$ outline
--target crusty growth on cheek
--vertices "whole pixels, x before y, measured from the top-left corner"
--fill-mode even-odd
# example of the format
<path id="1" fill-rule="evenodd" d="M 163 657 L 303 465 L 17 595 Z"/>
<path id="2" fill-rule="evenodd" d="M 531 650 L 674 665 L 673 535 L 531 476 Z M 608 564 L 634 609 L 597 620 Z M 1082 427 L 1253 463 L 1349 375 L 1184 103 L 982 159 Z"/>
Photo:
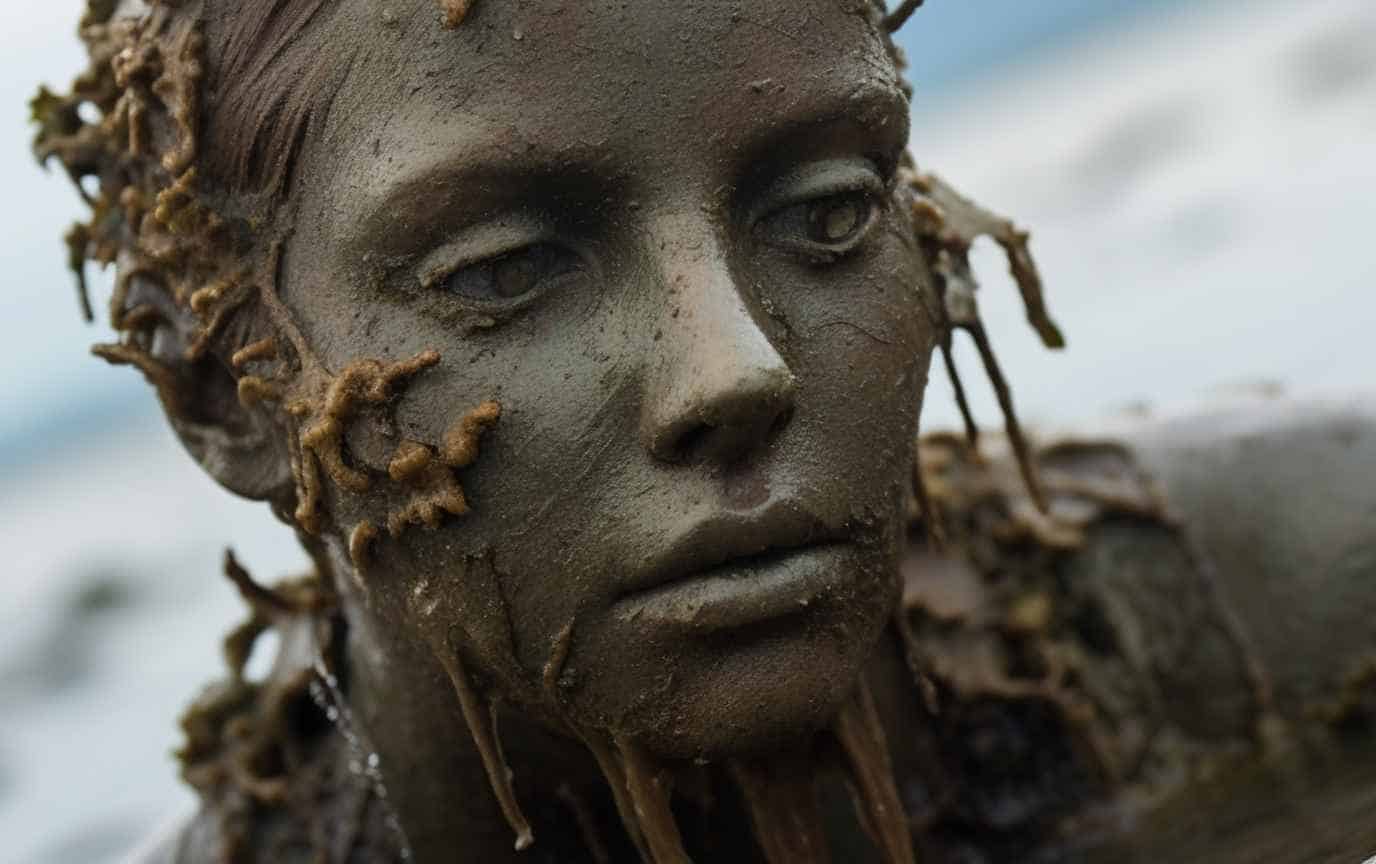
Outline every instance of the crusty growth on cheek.
<path id="1" fill-rule="evenodd" d="M 417 478 L 431 463 L 433 455 L 429 447 L 414 441 L 404 440 L 398 446 L 388 468 L 388 473 L 392 480 L 401 483 L 409 482 Z"/>
<path id="2" fill-rule="evenodd" d="M 387 468 L 392 479 L 411 488 L 408 503 L 388 516 L 388 531 L 394 537 L 400 536 L 408 525 L 420 525 L 432 529 L 438 527 L 444 513 L 462 517 L 469 509 L 465 495 L 454 474 L 456 470 L 470 466 L 478 457 L 480 437 L 497 422 L 501 414 L 501 404 L 489 400 L 464 414 L 446 434 L 438 456 L 426 445 L 411 441 L 402 441 Z"/>
<path id="3" fill-rule="evenodd" d="M 480 440 L 483 433 L 497 422 L 501 415 L 501 405 L 494 401 L 486 401 L 463 416 L 447 433 L 444 440 L 441 456 L 446 465 L 456 469 L 470 466 L 478 457 Z"/>
<path id="4" fill-rule="evenodd" d="M 449 29 L 457 28 L 465 20 L 476 0 L 438 0 L 440 8 L 444 16 L 444 28 Z"/>
<path id="5" fill-rule="evenodd" d="M 408 360 L 388 364 L 372 359 L 355 361 L 321 387 L 317 383 L 318 394 L 297 396 L 287 403 L 286 410 L 300 424 L 299 447 L 296 469 L 305 495 L 298 500 L 297 521 L 313 533 L 319 530 L 318 511 L 321 472 L 342 489 L 358 494 L 368 491 L 371 485 L 367 471 L 348 465 L 345 459 L 343 439 L 346 423 L 364 407 L 384 407 L 396 394 L 398 386 L 421 372 L 438 364 L 441 356 L 435 351 L 425 351 Z"/>
<path id="6" fill-rule="evenodd" d="M 65 98 L 43 90 L 31 103 L 39 130 L 33 147 L 41 162 L 56 158 L 75 181 L 98 178 L 99 193 L 85 196 L 92 209 L 91 219 L 67 234 L 83 310 L 89 312 L 84 276 L 85 261 L 119 265 L 119 276 L 110 304 L 110 319 L 122 340 L 94 349 L 107 362 L 133 366 L 145 374 L 173 419 L 194 413 L 197 362 L 224 367 L 235 376 L 239 401 L 248 411 L 274 411 L 274 422 L 288 434 L 296 493 L 295 519 L 310 533 L 320 532 L 326 480 L 347 493 L 362 494 L 372 487 L 368 471 L 348 459 L 343 441 L 348 424 L 366 412 L 385 410 L 414 376 L 440 362 L 433 350 L 396 363 L 361 358 L 335 374 L 315 355 L 276 292 L 283 241 L 260 230 L 254 219 L 222 219 L 199 180 L 197 122 L 205 52 L 199 3 L 156 2 L 145 17 L 115 18 L 113 4 L 93 1 L 81 25 L 93 65 Z M 477 437 L 496 421 L 500 407 L 486 403 L 460 420 L 439 445 L 444 465 L 425 467 L 414 450 L 398 481 L 413 490 L 411 502 L 387 521 L 394 536 L 408 524 L 437 525 L 442 513 L 461 515 L 468 507 L 450 469 L 469 466 L 477 456 Z M 178 357 L 154 349 L 159 332 L 176 333 L 185 346 Z M 104 117 L 88 124 L 77 111 L 93 104 Z M 452 22 L 460 22 L 467 3 L 449 9 Z M 149 291 L 160 291 L 167 302 L 148 302 Z"/>
<path id="7" fill-rule="evenodd" d="M 370 547 L 378 534 L 376 526 L 370 521 L 364 520 L 356 525 L 350 533 L 349 542 L 350 559 L 354 566 L 355 576 L 361 587 L 366 569 Z"/>

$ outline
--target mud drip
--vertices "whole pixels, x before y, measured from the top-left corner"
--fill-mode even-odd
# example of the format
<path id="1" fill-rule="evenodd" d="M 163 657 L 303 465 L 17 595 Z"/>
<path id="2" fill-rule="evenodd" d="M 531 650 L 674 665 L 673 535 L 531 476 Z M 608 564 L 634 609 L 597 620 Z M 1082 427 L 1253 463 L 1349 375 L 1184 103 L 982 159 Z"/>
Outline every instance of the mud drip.
<path id="1" fill-rule="evenodd" d="M 785 754 L 762 760 L 731 760 L 731 772 L 749 811 L 755 837 L 769 864 L 830 864 L 831 858 L 818 800 L 814 767 L 810 753 Z"/>
<path id="2" fill-rule="evenodd" d="M 513 775 L 503 753 L 497 732 L 495 703 L 483 698 L 476 692 L 457 652 L 445 646 L 436 646 L 434 653 L 440 661 L 454 688 L 465 721 L 476 746 L 491 787 L 504 817 L 516 835 L 515 849 L 519 851 L 529 848 L 534 842 L 533 831 L 517 800 L 512 783 Z"/>
<path id="3" fill-rule="evenodd" d="M 887 744 L 868 686 L 862 684 L 849 704 L 840 712 L 831 730 L 803 741 L 801 749 L 727 761 L 727 768 L 748 811 L 756 842 L 769 864 L 830 864 L 831 857 L 818 797 L 818 780 L 834 766 L 819 755 L 838 742 L 843 756 L 841 767 L 854 796 L 858 818 L 873 840 L 886 864 L 915 864 L 907 818 L 898 794 Z M 647 864 L 685 864 L 689 859 L 671 804 L 675 767 L 657 759 L 632 740 L 619 736 L 610 743 L 597 732 L 580 736 L 594 756 L 610 788 L 624 826 Z"/>
<path id="4" fill-rule="evenodd" d="M 671 783 L 668 771 L 657 763 L 640 745 L 626 738 L 617 738 L 616 745 L 624 771 L 624 782 L 637 824 L 649 850 L 653 864 L 687 864 L 690 860 L 684 848 L 678 827 L 670 808 Z"/>
<path id="5" fill-rule="evenodd" d="M 614 802 L 621 822 L 637 849 L 643 862 L 647 864 L 659 864 L 652 854 L 638 816 L 636 804 L 630 790 L 626 771 L 619 756 L 608 743 L 596 734 L 583 735 L 583 741 L 593 755 L 612 793 Z"/>
<path id="6" fill-rule="evenodd" d="M 853 795 L 862 822 L 879 848 L 885 864 L 915 864 L 906 816 L 895 783 L 885 733 L 881 725 L 868 685 L 862 683 L 852 701 L 843 708 L 832 729 L 845 755 Z"/>
<path id="7" fill-rule="evenodd" d="M 559 704 L 561 700 L 558 689 L 560 680 L 571 649 L 576 626 L 576 619 L 571 619 L 559 633 L 553 643 L 549 657 L 542 670 L 542 684 L 552 704 Z"/>

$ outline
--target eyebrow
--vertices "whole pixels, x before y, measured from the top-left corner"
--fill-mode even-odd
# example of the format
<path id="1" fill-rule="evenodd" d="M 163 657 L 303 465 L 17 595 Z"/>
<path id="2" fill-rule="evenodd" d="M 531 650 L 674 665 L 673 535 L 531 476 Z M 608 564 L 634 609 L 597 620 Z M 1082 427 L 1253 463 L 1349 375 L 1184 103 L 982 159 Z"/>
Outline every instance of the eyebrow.
<path id="1" fill-rule="evenodd" d="M 575 193 L 580 178 L 596 178 L 605 167 L 605 155 L 586 143 L 555 150 L 540 142 L 523 138 L 512 144 L 511 129 L 503 128 L 499 136 L 477 124 L 455 121 L 445 139 L 444 154 L 400 175 L 378 177 L 364 216 L 349 232 L 349 243 L 386 255 L 413 251 L 431 235 L 463 229 L 497 212 L 519 208 L 523 202 L 557 182 L 565 192 Z M 780 152 L 814 142 L 820 130 L 845 126 L 872 140 L 887 155 L 896 156 L 908 136 L 908 101 L 899 88 L 870 82 L 843 92 L 837 90 L 790 102 L 775 115 L 745 131 L 735 159 L 742 172 L 775 159 Z M 623 182 L 621 177 L 586 179 L 586 198 L 601 197 Z"/>
<path id="2" fill-rule="evenodd" d="M 427 160 L 420 167 L 381 179 L 349 240 L 388 253 L 387 238 L 399 237 L 402 245 L 414 245 L 430 233 L 451 231 L 482 220 L 495 211 L 513 209 L 557 177 L 567 186 L 572 178 L 590 176 L 591 158 L 572 150 L 550 151 L 535 143 L 511 146 L 482 131 L 460 128 L 444 148 L 447 155 Z"/>
<path id="3" fill-rule="evenodd" d="M 748 133 L 741 150 L 743 163 L 751 165 L 766 161 L 775 153 L 826 128 L 848 126 L 870 139 L 887 155 L 897 156 L 908 140 L 909 126 L 909 100 L 897 86 L 886 86 L 870 82 L 843 92 L 827 92 L 821 99 L 792 104 L 775 118 Z"/>

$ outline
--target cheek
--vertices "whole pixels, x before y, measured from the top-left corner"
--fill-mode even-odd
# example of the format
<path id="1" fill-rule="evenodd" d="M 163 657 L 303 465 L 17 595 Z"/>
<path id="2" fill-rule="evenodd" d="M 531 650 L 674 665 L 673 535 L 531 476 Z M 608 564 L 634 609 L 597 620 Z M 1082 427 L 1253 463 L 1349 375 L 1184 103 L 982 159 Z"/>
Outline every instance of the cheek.
<path id="1" fill-rule="evenodd" d="M 789 335 L 785 345 L 790 364 L 806 385 L 810 412 L 827 419 L 827 435 L 841 438 L 867 480 L 884 482 L 883 472 L 894 472 L 897 456 L 874 448 L 910 448 L 936 337 L 924 264 L 917 249 L 895 229 L 887 229 L 870 252 L 830 269 L 793 271 L 792 284 L 779 286 L 788 312 Z"/>
<path id="2" fill-rule="evenodd" d="M 457 532 L 443 530 L 434 532 L 414 532 L 378 547 L 375 571 L 368 574 L 374 607 L 382 611 L 388 627 L 397 629 L 397 635 L 433 653 L 459 654 L 467 663 L 476 660 L 482 673 L 496 677 L 506 692 L 518 693 L 526 689 L 526 675 L 516 657 L 517 634 L 513 630 L 513 613 L 502 581 L 510 576 L 501 572 L 497 557 L 485 543 L 465 544 Z"/>

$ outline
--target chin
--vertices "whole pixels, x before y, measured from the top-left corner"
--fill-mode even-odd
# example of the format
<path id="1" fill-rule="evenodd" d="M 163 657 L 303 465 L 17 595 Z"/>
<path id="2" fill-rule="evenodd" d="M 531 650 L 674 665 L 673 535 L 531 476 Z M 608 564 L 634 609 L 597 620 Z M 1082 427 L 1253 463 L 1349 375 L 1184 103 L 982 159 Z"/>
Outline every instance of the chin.
<path id="1" fill-rule="evenodd" d="M 889 619 L 892 606 L 887 595 L 843 601 L 788 618 L 762 623 L 745 633 L 723 634 L 674 674 L 673 685 L 640 702 L 627 729 L 649 750 L 668 758 L 716 759 L 789 747 L 830 725 L 860 680 Z"/>

